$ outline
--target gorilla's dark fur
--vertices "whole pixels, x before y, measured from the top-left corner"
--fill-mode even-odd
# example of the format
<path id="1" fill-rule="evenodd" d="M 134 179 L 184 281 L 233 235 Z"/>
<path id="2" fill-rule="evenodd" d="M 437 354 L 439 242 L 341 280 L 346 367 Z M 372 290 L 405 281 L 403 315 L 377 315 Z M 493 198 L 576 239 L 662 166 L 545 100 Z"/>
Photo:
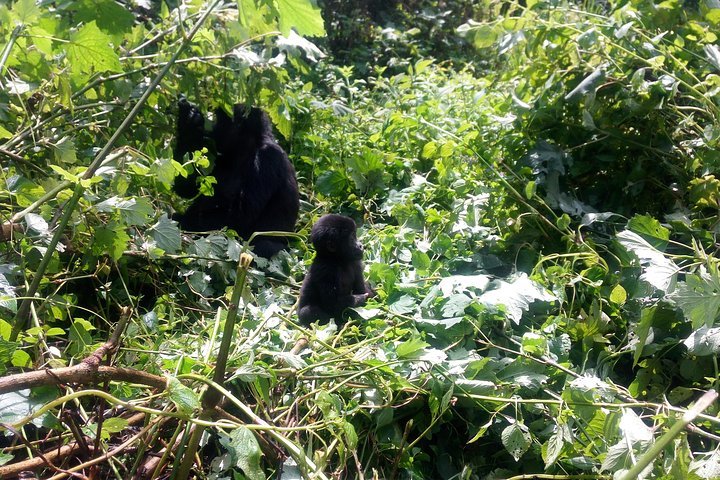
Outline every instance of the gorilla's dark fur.
<path id="1" fill-rule="evenodd" d="M 304 280 L 301 288 L 298 309 L 298 316 L 301 323 L 308 324 L 316 320 L 327 321 L 334 317 L 338 323 L 342 323 L 342 312 L 349 307 L 357 307 L 365 304 L 368 298 L 374 296 L 374 292 L 364 280 L 362 258 L 363 250 L 356 238 L 356 225 L 351 218 L 339 215 L 329 214 L 319 219 L 312 228 L 311 239 L 316 251 L 316 256 Z"/>
<path id="2" fill-rule="evenodd" d="M 198 196 L 184 213 L 173 216 L 184 230 L 203 232 L 228 227 L 247 240 L 254 231 L 293 231 L 298 216 L 299 197 L 295 171 L 286 154 L 273 137 L 270 119 L 260 108 L 235 105 L 232 118 L 222 109 L 216 109 L 216 122 L 208 136 L 205 131 L 205 118 L 196 106 L 181 98 L 178 104 L 177 142 L 173 158 L 181 163 L 185 154 L 208 146 L 209 157 L 214 157 L 214 164 L 210 173 L 217 181 L 214 187 L 214 196 Z M 253 242 L 255 254 L 268 258 L 287 246 L 287 241 L 281 237 L 259 237 Z M 186 178 L 177 177 L 174 188 L 178 195 L 188 198 L 196 197 L 199 192 L 197 182 L 198 174 L 196 172 Z"/>

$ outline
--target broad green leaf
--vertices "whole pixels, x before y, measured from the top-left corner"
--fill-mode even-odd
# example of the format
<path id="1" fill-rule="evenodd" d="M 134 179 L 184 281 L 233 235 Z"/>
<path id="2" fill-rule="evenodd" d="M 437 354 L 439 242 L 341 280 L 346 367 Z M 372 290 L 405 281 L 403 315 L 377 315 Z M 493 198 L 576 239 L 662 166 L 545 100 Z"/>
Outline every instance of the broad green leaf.
<path id="1" fill-rule="evenodd" d="M 21 345 L 17 342 L 12 342 L 8 341 L 3 338 L 0 338 L 0 375 L 6 371 L 6 365 L 10 362 L 13 357 L 15 350 Z"/>
<path id="2" fill-rule="evenodd" d="M 495 307 L 504 306 L 508 316 L 514 323 L 519 324 L 522 317 L 523 312 L 529 308 L 530 303 L 537 301 L 552 302 L 558 299 L 553 294 L 546 290 L 535 282 L 529 279 L 526 274 L 521 273 L 509 282 L 498 280 L 493 281 L 490 285 L 491 289 L 482 294 L 478 299 L 482 304 Z"/>
<path id="3" fill-rule="evenodd" d="M 85 23 L 95 21 L 100 29 L 110 34 L 118 34 L 129 31 L 132 27 L 135 20 L 132 11 L 113 0 L 83 0 L 75 3 L 77 3 L 75 21 Z"/>
<path id="4" fill-rule="evenodd" d="M 399 358 L 413 357 L 417 356 L 417 352 L 421 351 L 430 345 L 419 338 L 413 338 L 405 342 L 399 344 L 396 348 L 396 352 Z"/>
<path id="5" fill-rule="evenodd" d="M 692 323 L 693 330 L 702 326 L 711 327 L 718 318 L 720 311 L 720 280 L 717 270 L 711 273 L 702 268 L 699 273 L 687 275 L 684 282 L 679 282 L 677 288 L 670 297 Z"/>
<path id="6" fill-rule="evenodd" d="M 269 22 L 266 16 L 269 15 L 270 9 L 265 2 L 258 0 L 237 0 L 238 10 L 238 19 L 241 25 L 247 29 L 248 37 L 268 33 L 277 30 L 273 22 Z"/>
<path id="7" fill-rule="evenodd" d="M 629 445 L 624 440 L 618 443 L 609 447 L 601 466 L 601 470 L 613 472 L 630 466 L 632 461 L 631 453 Z"/>
<path id="8" fill-rule="evenodd" d="M 522 338 L 522 347 L 523 351 L 531 355 L 538 356 L 543 355 L 547 353 L 548 343 L 546 338 L 542 335 L 532 332 L 526 332 Z"/>
<path id="9" fill-rule="evenodd" d="M 503 430 L 501 437 L 502 442 L 508 452 L 518 462 L 531 446 L 532 437 L 525 427 L 516 421 Z"/>
<path id="10" fill-rule="evenodd" d="M 64 164 L 73 164 L 77 162 L 76 148 L 74 141 L 71 137 L 63 137 L 58 142 L 53 145 L 55 149 L 53 149 L 55 160 Z"/>
<path id="11" fill-rule="evenodd" d="M 620 244 L 637 256 L 643 268 L 643 272 L 640 278 L 654 287 L 667 293 L 672 292 L 675 286 L 678 269 L 673 262 L 665 257 L 661 252 L 651 245 L 639 235 L 628 230 L 626 230 L 617 234 L 617 238 Z"/>
<path id="12" fill-rule="evenodd" d="M 129 226 L 138 226 L 145 225 L 148 221 L 150 216 L 154 213 L 153 208 L 149 201 L 145 198 L 141 197 L 126 199 L 122 199 L 116 196 L 113 196 L 95 205 L 96 209 L 101 212 L 111 212 L 115 210 L 119 211 L 125 224 Z"/>
<path id="13" fill-rule="evenodd" d="M 70 41 L 67 46 L 67 51 L 68 59 L 72 71 L 76 73 L 87 74 L 110 71 L 117 72 L 121 71 L 121 67 L 118 56 L 111 43 L 110 37 L 99 29 L 94 20 L 82 27 L 70 37 Z"/>
<path id="14" fill-rule="evenodd" d="M 40 16 L 41 12 L 37 6 L 35 0 L 18 0 L 13 6 L 11 11 L 14 18 L 21 23 L 27 25 L 35 23 Z"/>
<path id="15" fill-rule="evenodd" d="M 655 248 L 662 251 L 666 248 L 670 234 L 668 229 L 661 225 L 659 221 L 652 217 L 644 215 L 636 215 L 628 221 L 627 229 L 639 234 Z"/>
<path id="16" fill-rule="evenodd" d="M 325 53 L 320 50 L 316 45 L 299 35 L 295 31 L 291 31 L 287 37 L 281 37 L 277 39 L 276 44 L 281 51 L 287 51 L 297 56 L 299 52 L 303 52 L 311 62 L 316 62 L 325 57 Z M 286 137 L 288 136 L 283 133 Z"/>
<path id="17" fill-rule="evenodd" d="M 179 412 L 186 414 L 189 414 L 199 409 L 201 404 L 197 394 L 191 389 L 183 384 L 176 377 L 168 377 L 167 380 L 166 393 L 171 401 L 175 404 Z"/>
<path id="18" fill-rule="evenodd" d="M 93 236 L 92 249 L 95 254 L 109 254 L 115 260 L 120 259 L 130 243 L 131 239 L 122 226 L 112 221 L 107 227 L 96 228 Z"/>
<path id="19" fill-rule="evenodd" d="M 408 295 L 402 295 L 397 299 L 390 303 L 388 307 L 392 311 L 399 314 L 406 314 L 413 311 L 417 306 L 416 300 L 412 296 Z"/>
<path id="20" fill-rule="evenodd" d="M 12 137 L 12 133 L 6 129 L 1 125 L 0 126 L 0 139 L 8 138 Z"/>
<path id="21" fill-rule="evenodd" d="M 720 328 L 716 327 L 712 328 L 702 326 L 691 334 L 688 338 L 683 341 L 690 354 L 700 356 L 717 355 L 720 351 Z"/>
<path id="22" fill-rule="evenodd" d="M 15 367 L 23 368 L 27 368 L 32 366 L 32 360 L 30 356 L 26 351 L 22 350 L 15 350 L 13 354 L 11 364 Z"/>
<path id="23" fill-rule="evenodd" d="M 172 254 L 177 253 L 181 246 L 181 235 L 176 222 L 168 218 L 167 215 L 163 215 L 156 224 L 151 227 L 149 231 L 150 234 L 155 241 L 158 247 L 167 253 Z"/>
<path id="24" fill-rule="evenodd" d="M 318 176 L 315 187 L 316 187 L 317 191 L 327 196 L 332 196 L 341 195 L 347 187 L 347 182 L 345 177 L 338 171 L 326 171 Z"/>
<path id="25" fill-rule="evenodd" d="M 326 34 L 322 15 L 320 10 L 313 0 L 276 0 L 280 30 L 286 36 L 290 33 L 291 29 L 295 29 L 299 35 L 310 36 L 324 37 Z"/>
<path id="26" fill-rule="evenodd" d="M 68 337 L 70 344 L 70 352 L 74 354 L 83 354 L 92 344 L 92 337 L 89 332 L 96 328 L 89 322 L 87 320 L 78 318 L 73 321 L 68 333 Z"/>
<path id="27" fill-rule="evenodd" d="M 259 445 L 253 433 L 247 428 L 242 426 L 232 431 L 228 436 L 221 435 L 220 443 L 225 447 L 230 454 L 233 464 L 241 469 L 245 475 L 250 480 L 264 480 L 266 476 L 261 468 L 260 463 L 262 453 Z"/>

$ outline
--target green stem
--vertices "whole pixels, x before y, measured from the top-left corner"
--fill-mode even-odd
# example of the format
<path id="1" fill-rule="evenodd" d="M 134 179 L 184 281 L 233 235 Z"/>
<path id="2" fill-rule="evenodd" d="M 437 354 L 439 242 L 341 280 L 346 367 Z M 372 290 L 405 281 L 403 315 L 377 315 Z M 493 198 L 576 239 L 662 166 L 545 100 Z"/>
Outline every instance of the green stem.
<path id="1" fill-rule="evenodd" d="M 233 336 L 234 329 L 237 319 L 238 308 L 242 292 L 245 286 L 247 273 L 251 263 L 251 256 L 242 253 L 236 272 L 236 279 L 229 306 L 213 376 L 213 384 L 223 385 L 228 358 Z M 204 427 L 196 426 L 187 442 L 182 462 L 172 478 L 176 480 L 183 480 L 188 479 L 201 438 L 204 431 Z M 215 408 L 222 398 L 222 394 L 219 390 L 212 388 L 206 390 L 203 396 L 203 410 L 199 418 L 208 421 L 213 417 Z"/>
<path id="2" fill-rule="evenodd" d="M 21 32 L 24 27 L 25 26 L 21 24 L 16 26 L 13 30 L 11 34 L 10 38 L 3 52 L 2 57 L 0 60 L 0 76 L 2 76 L 5 68 L 5 64 L 14 45 Z"/>

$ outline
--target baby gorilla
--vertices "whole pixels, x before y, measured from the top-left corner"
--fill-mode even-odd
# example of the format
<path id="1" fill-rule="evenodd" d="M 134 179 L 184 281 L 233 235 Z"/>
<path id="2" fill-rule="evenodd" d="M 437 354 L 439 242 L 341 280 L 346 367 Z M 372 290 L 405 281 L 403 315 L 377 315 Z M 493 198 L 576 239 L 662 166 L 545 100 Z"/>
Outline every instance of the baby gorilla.
<path id="1" fill-rule="evenodd" d="M 363 250 L 356 238 L 356 226 L 352 218 L 331 214 L 322 217 L 314 225 L 311 232 L 311 240 L 316 250 L 316 256 L 304 280 L 301 288 L 298 309 L 298 315 L 300 322 L 307 325 L 316 320 L 327 321 L 332 317 L 341 324 L 343 311 L 349 307 L 356 307 L 364 305 L 368 298 L 374 297 L 374 292 L 364 280 L 362 258 Z"/>

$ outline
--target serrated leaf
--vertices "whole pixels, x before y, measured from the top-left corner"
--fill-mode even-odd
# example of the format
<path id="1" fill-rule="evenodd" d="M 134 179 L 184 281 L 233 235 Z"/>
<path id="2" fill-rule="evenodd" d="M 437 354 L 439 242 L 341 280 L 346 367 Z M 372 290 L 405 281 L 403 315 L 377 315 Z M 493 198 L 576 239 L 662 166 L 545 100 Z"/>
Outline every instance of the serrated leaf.
<path id="1" fill-rule="evenodd" d="M 13 6 L 11 11 L 14 18 L 23 24 L 28 25 L 36 22 L 40 15 L 41 11 L 37 6 L 35 0 L 18 0 Z"/>
<path id="2" fill-rule="evenodd" d="M 526 274 L 521 273 L 509 282 L 498 280 L 493 281 L 490 285 L 494 288 L 483 293 L 477 300 L 484 305 L 496 307 L 500 305 L 505 307 L 508 317 L 518 325 L 524 312 L 529 308 L 530 303 L 537 301 L 551 302 L 556 300 L 556 297 L 535 282 L 529 279 Z"/>
<path id="3" fill-rule="evenodd" d="M 620 244 L 637 256 L 643 268 L 643 272 L 640 278 L 659 290 L 669 293 L 674 291 L 678 269 L 673 262 L 664 256 L 664 254 L 651 245 L 639 235 L 629 230 L 626 230 L 617 234 L 617 238 Z"/>
<path id="4" fill-rule="evenodd" d="M 679 282 L 676 290 L 669 296 L 682 311 L 685 316 L 692 322 L 693 329 L 697 329 L 703 326 L 711 327 L 720 313 L 720 279 L 716 270 L 711 275 L 706 269 L 701 269 L 699 274 L 686 275 L 685 282 Z"/>
<path id="5" fill-rule="evenodd" d="M 158 247 L 165 251 L 167 253 L 174 254 L 181 248 L 181 237 L 177 222 L 174 221 L 168 218 L 167 215 L 163 215 L 156 224 L 149 229 L 150 234 L 155 241 Z"/>
<path id="6" fill-rule="evenodd" d="M 531 438 L 530 433 L 523 428 L 519 422 L 514 422 L 504 429 L 501 435 L 502 442 L 508 452 L 518 462 L 520 459 L 529 448 L 531 444 Z"/>
<path id="7" fill-rule="evenodd" d="M 110 71 L 111 72 L 118 72 L 122 70 L 117 53 L 112 46 L 110 37 L 98 28 L 94 20 L 82 27 L 70 37 L 70 41 L 67 45 L 67 54 L 71 69 L 75 73 L 89 74 L 93 73 Z"/>
<path id="8" fill-rule="evenodd" d="M 416 307 L 416 300 L 412 296 L 408 295 L 402 295 L 397 299 L 391 302 L 388 307 L 392 312 L 400 314 L 406 314 L 412 312 Z"/>
<path id="9" fill-rule="evenodd" d="M 626 467 L 632 460 L 629 446 L 624 440 L 608 448 L 605 459 L 603 461 L 601 467 L 601 471 L 609 471 L 613 472 Z"/>
<path id="10" fill-rule="evenodd" d="M 169 398 L 176 406 L 181 413 L 189 414 L 200 408 L 200 401 L 197 394 L 191 389 L 183 384 L 176 377 L 168 377 L 167 381 L 166 392 Z"/>
<path id="11" fill-rule="evenodd" d="M 96 228 L 93 235 L 92 250 L 95 254 L 108 254 L 115 260 L 120 259 L 125 251 L 131 239 L 122 226 L 111 222 L 107 227 Z"/>
<path id="12" fill-rule="evenodd" d="M 417 353 L 429 346 L 430 345 L 419 338 L 413 338 L 405 342 L 400 343 L 396 348 L 396 353 L 400 358 L 411 357 L 415 357 Z"/>
<path id="13" fill-rule="evenodd" d="M 339 172 L 334 170 L 324 172 L 317 177 L 316 186 L 317 191 L 327 196 L 333 196 L 341 194 L 345 189 L 347 185 L 346 178 Z"/>
<path id="14" fill-rule="evenodd" d="M 306 36 L 314 36 L 323 37 L 326 35 L 323 18 L 320 9 L 310 0 L 276 0 L 277 9 L 279 16 L 278 20 L 280 29 L 283 34 L 287 36 L 293 28 L 301 35 Z"/>

